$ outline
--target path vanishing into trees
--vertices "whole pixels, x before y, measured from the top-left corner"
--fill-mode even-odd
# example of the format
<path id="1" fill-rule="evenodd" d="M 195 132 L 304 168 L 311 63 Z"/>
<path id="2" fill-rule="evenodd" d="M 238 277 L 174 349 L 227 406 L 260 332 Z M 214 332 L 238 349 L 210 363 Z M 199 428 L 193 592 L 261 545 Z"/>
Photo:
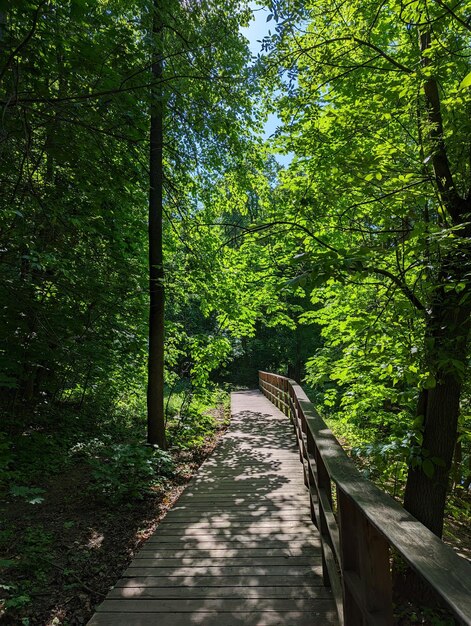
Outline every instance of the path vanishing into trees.
<path id="1" fill-rule="evenodd" d="M 296 382 L 280 376 L 260 372 L 261 391 L 245 391 L 232 393 L 232 424 L 214 453 L 202 466 L 194 479 L 92 617 L 89 626 L 180 626 L 192 624 L 227 626 L 305 626 L 369 624 L 393 625 L 392 584 L 390 551 L 392 547 L 441 598 L 442 602 L 462 624 L 471 624 L 471 602 L 468 591 L 471 580 L 471 567 L 396 503 L 358 473 Z"/>

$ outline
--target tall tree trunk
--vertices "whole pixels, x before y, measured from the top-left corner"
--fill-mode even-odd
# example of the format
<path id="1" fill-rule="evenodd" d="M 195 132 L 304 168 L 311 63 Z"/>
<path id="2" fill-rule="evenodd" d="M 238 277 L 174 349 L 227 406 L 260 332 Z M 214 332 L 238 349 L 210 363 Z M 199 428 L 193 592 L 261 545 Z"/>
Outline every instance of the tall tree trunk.
<path id="1" fill-rule="evenodd" d="M 423 417 L 421 452 L 422 463 L 409 469 L 404 501 L 404 507 L 437 535 L 441 536 L 443 528 L 443 519 L 449 478 L 457 436 L 459 411 L 463 377 L 467 366 L 467 352 L 470 323 L 470 313 L 469 292 L 445 291 L 443 287 L 436 291 L 427 323 L 425 341 L 427 363 L 437 382 L 433 388 L 423 390 L 420 395 L 416 414 Z M 443 285 L 447 280 L 457 284 L 462 280 L 466 280 L 467 264 L 462 261 L 469 254 L 468 245 L 461 241 L 452 261 L 448 258 L 442 261 L 441 281 Z M 424 471 L 424 462 L 428 464 L 428 471 Z"/>
<path id="2" fill-rule="evenodd" d="M 462 383 L 467 367 L 467 354 L 471 307 L 471 288 L 468 274 L 471 266 L 470 229 L 468 215 L 471 210 L 471 193 L 459 194 L 455 185 L 445 142 L 439 90 L 437 80 L 432 77 L 424 81 L 425 110 L 428 132 L 428 148 L 431 152 L 434 177 L 441 204 L 456 227 L 453 240 L 448 243 L 449 249 L 443 251 L 438 272 L 438 286 L 433 293 L 426 324 L 425 339 L 425 350 L 427 366 L 436 378 L 435 387 L 421 391 L 416 414 L 423 417 L 420 457 L 422 463 L 409 468 L 404 500 L 405 508 L 437 535 L 441 537 L 448 484 L 456 440 Z M 428 51 L 431 46 L 431 30 L 418 33 L 423 67 L 427 67 L 431 63 Z"/>
<path id="3" fill-rule="evenodd" d="M 164 409 L 164 282 L 163 255 L 163 100 L 161 84 L 162 68 L 161 40 L 163 28 L 158 0 L 153 1 L 153 42 L 152 75 L 153 81 L 150 120 L 150 155 L 149 218 L 148 223 L 149 245 L 149 292 L 150 298 L 149 321 L 149 338 L 147 406 L 148 443 L 159 445 L 162 449 L 166 448 Z"/>

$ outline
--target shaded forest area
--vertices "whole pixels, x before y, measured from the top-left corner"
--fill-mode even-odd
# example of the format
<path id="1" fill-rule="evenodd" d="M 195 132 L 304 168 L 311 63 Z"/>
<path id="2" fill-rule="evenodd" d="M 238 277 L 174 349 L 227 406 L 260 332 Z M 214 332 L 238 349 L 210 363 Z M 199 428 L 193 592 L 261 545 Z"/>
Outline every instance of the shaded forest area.
<path id="1" fill-rule="evenodd" d="M 411 513 L 465 557 L 470 555 L 471 393 L 469 368 L 471 164 L 471 10 L 468 2 L 445 0 L 382 1 L 280 0 L 256 8 L 269 23 L 257 57 L 252 56 L 243 30 L 252 20 L 254 6 L 242 0 L 188 2 L 184 0 L 4 0 L 0 2 L 0 220 L 1 324 L 0 360 L 1 620 L 8 624 L 81 624 L 212 447 L 228 418 L 228 390 L 256 386 L 258 368 L 300 380 L 330 426 L 366 474 L 401 501 Z M 266 118 L 276 112 L 279 128 L 268 140 L 263 139 Z M 405 623 L 450 623 L 409 611 Z"/>

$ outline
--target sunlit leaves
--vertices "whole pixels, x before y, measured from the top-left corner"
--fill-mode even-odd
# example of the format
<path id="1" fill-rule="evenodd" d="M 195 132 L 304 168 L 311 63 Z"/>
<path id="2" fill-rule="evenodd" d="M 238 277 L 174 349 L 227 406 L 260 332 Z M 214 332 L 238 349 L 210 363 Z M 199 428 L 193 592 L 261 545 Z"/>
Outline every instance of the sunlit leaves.
<path id="1" fill-rule="evenodd" d="M 460 89 L 464 89 L 471 86 L 471 73 L 470 71 L 461 82 L 459 87 Z"/>
<path id="2" fill-rule="evenodd" d="M 279 176 L 285 200 L 275 217 L 306 229 L 306 233 L 285 243 L 291 254 L 289 266 L 277 268 L 286 275 L 286 289 L 302 289 L 311 294 L 312 310 L 301 315 L 301 322 L 322 327 L 323 344 L 307 362 L 307 381 L 313 386 L 317 401 L 328 413 L 343 416 L 362 429 L 370 429 L 371 437 L 397 435 L 417 428 L 412 419 L 419 390 L 432 390 L 441 382 L 437 372 L 458 371 L 449 357 L 429 359 L 434 348 L 423 341 L 428 307 L 441 287 L 440 260 L 457 246 L 449 214 L 439 201 L 432 163 L 435 146 L 430 139 L 436 129 L 427 114 L 423 92 L 424 83 L 432 78 L 439 80 L 444 120 L 444 139 L 456 182 L 464 197 L 469 191 L 469 89 L 458 89 L 457 77 L 468 72 L 469 33 L 436 5 L 350 1 L 337 5 L 321 0 L 304 3 L 304 17 L 277 31 L 268 68 L 281 75 L 277 100 L 283 125 L 276 142 L 296 154 L 288 171 Z M 426 51 L 420 49 L 419 32 L 433 21 L 434 39 Z M 447 293 L 466 292 L 466 281 L 450 281 Z M 428 461 L 423 471 L 431 472 Z"/>

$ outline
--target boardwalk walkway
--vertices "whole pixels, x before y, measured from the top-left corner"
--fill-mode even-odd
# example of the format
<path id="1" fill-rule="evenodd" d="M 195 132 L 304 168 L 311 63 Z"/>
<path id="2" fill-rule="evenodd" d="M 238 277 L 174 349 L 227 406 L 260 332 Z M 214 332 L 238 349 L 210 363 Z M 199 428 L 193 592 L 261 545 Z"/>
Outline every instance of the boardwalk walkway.
<path id="1" fill-rule="evenodd" d="M 88 626 L 184 626 L 196 624 L 203 626 L 324 626 L 337 624 L 335 606 L 330 593 L 322 584 L 320 545 L 315 529 L 310 522 L 307 491 L 303 484 L 302 471 L 292 429 L 286 417 L 258 391 L 232 393 L 232 422 L 228 431 L 214 453 L 202 466 L 183 494 L 101 605 Z"/>

